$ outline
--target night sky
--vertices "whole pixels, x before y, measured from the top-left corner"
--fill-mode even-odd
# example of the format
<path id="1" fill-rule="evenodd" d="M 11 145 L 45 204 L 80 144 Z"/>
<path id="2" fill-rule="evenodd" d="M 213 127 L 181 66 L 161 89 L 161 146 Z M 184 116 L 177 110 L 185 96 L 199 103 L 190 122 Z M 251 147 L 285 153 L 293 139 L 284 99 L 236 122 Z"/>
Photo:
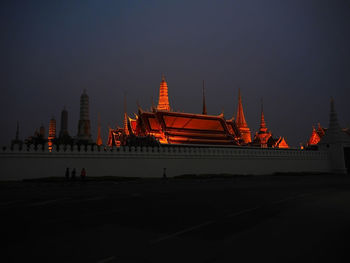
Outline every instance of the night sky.
<path id="1" fill-rule="evenodd" d="M 144 109 L 150 109 L 152 97 L 157 104 L 161 73 L 165 73 L 168 84 L 170 104 L 174 110 L 200 114 L 202 107 L 202 80 L 205 79 L 208 114 L 220 114 L 223 110 L 227 119 L 236 114 L 238 89 L 241 90 L 246 119 L 253 135 L 259 127 L 261 97 L 264 102 L 265 121 L 275 136 L 284 136 L 293 147 L 307 140 L 312 130 L 312 126 L 320 122 L 323 126 L 328 127 L 330 97 L 334 96 L 336 108 L 341 126 L 350 127 L 349 105 L 350 81 L 350 1 L 310 1 L 253 0 L 231 1 L 181 1 L 130 1 L 7 1 L 0 6 L 1 50 L 0 68 L 1 76 L 1 128 L 0 145 L 8 145 L 15 135 L 17 120 L 20 124 L 20 138 L 29 137 L 42 124 L 48 129 L 49 118 L 55 116 L 59 132 L 61 111 L 65 105 L 69 113 L 69 135 L 77 135 L 80 95 L 85 88 L 90 98 L 90 116 L 94 140 L 96 136 L 98 112 L 101 116 L 103 142 L 107 141 L 108 127 L 122 126 L 123 104 L 123 93 L 127 92 L 127 107 L 130 115 L 137 111 L 137 100 Z"/>

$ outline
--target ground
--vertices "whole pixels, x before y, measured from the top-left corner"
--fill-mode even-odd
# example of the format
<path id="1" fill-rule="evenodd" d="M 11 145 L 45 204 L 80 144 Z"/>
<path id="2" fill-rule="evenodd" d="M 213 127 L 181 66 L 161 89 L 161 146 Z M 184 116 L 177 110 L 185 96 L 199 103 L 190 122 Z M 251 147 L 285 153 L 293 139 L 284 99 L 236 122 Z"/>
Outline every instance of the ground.
<path id="1" fill-rule="evenodd" d="M 15 182 L 0 182 L 0 214 L 2 223 L 1 238 L 5 243 L 1 248 L 0 262 L 168 262 L 298 262 L 350 262 L 349 248 L 350 244 L 350 177 L 333 175 L 278 175 L 273 176 L 255 176 L 216 178 L 149 179 L 127 181 L 121 180 L 80 181 L 68 182 L 63 180 Z"/>

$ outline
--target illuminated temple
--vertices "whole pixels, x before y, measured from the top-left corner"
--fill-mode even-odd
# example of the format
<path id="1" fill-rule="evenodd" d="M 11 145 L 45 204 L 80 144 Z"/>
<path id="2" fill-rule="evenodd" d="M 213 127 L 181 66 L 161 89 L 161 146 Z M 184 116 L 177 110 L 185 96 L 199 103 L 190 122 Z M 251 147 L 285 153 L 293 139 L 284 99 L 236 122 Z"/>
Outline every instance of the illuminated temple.
<path id="1" fill-rule="evenodd" d="M 152 106 L 150 111 L 143 110 L 139 105 L 138 112 L 133 119 L 127 115 L 125 103 L 124 101 L 124 126 L 116 129 L 110 129 L 108 139 L 107 145 L 112 146 L 132 145 L 179 144 L 218 145 L 228 145 L 249 146 L 264 147 L 289 148 L 284 138 L 273 139 L 271 132 L 267 132 L 266 125 L 262 111 L 262 120 L 259 131 L 252 142 L 251 136 L 251 132 L 245 119 L 240 90 L 238 97 L 238 104 L 236 118 L 232 117 L 229 121 L 225 119 L 223 114 L 217 115 L 208 115 L 206 110 L 204 88 L 203 89 L 203 109 L 202 114 L 176 112 L 171 109 L 168 94 L 168 86 L 164 76 L 162 74 L 162 79 L 160 84 L 158 106 Z"/>

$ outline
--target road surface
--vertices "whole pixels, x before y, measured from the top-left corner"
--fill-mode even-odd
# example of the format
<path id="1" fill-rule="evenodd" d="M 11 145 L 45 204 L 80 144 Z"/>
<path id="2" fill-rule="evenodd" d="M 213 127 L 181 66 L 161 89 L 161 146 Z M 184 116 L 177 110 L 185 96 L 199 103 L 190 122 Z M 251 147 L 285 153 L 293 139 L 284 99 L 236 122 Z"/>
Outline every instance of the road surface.
<path id="1" fill-rule="evenodd" d="M 0 182 L 1 238 L 5 241 L 0 258 L 0 262 L 159 262 L 199 262 L 203 263 L 216 262 L 350 262 L 350 177 L 331 175 L 309 176 L 256 176 L 229 178 L 203 179 L 154 179 L 123 182 L 112 181 L 64 182 Z"/>

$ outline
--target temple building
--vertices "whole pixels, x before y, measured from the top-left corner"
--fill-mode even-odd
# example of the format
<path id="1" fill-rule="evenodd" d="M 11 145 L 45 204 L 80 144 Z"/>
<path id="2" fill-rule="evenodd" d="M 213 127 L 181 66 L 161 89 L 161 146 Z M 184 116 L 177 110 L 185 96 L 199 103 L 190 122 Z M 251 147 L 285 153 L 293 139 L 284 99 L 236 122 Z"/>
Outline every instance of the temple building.
<path id="1" fill-rule="evenodd" d="M 253 140 L 252 145 L 256 146 L 260 146 L 263 148 L 267 148 L 269 139 L 272 137 L 272 133 L 269 131 L 268 131 L 265 120 L 263 109 L 263 103 L 261 107 L 261 112 L 260 127 L 258 132 L 256 132 L 256 133 Z"/>
<path id="2" fill-rule="evenodd" d="M 86 90 L 84 90 L 83 93 L 80 98 L 80 117 L 78 125 L 78 133 L 76 138 L 78 142 L 79 143 L 88 144 L 92 143 L 91 133 L 91 129 L 89 115 L 89 98 L 87 94 L 86 95 Z"/>
<path id="3" fill-rule="evenodd" d="M 214 145 L 242 145 L 251 146 L 251 133 L 244 116 L 241 94 L 239 90 L 237 115 L 226 121 L 223 113 L 218 115 L 208 115 L 206 107 L 203 81 L 203 101 L 202 114 L 177 112 L 171 110 L 168 95 L 168 86 L 163 74 L 159 90 L 159 98 L 157 107 L 152 106 L 150 111 L 145 110 L 138 106 L 138 112 L 133 119 L 127 115 L 125 103 L 124 104 L 123 128 L 110 129 L 108 139 L 107 145 L 112 146 L 148 144 L 191 144 Z M 264 119 L 262 119 L 261 128 L 259 132 L 259 137 L 263 145 L 268 145 L 268 141 L 272 133 L 268 133 Z M 289 147 L 283 138 L 276 140 L 270 140 L 271 147 Z"/>
<path id="4" fill-rule="evenodd" d="M 289 146 L 286 141 L 284 137 L 280 137 L 277 139 L 273 138 L 272 133 L 270 130 L 269 132 L 266 123 L 263 108 L 263 104 L 262 102 L 261 108 L 260 127 L 258 133 L 257 131 L 252 142 L 250 145 L 259 147 L 264 148 L 289 148 Z"/>
<path id="5" fill-rule="evenodd" d="M 306 144 L 301 147 L 304 148 L 313 148 L 317 147 L 317 146 L 321 140 L 325 135 L 326 134 L 328 129 L 321 126 L 319 122 L 318 125 L 317 130 L 313 125 L 311 134 Z M 348 128 L 342 128 L 341 130 L 345 136 L 350 136 L 350 129 Z"/>

